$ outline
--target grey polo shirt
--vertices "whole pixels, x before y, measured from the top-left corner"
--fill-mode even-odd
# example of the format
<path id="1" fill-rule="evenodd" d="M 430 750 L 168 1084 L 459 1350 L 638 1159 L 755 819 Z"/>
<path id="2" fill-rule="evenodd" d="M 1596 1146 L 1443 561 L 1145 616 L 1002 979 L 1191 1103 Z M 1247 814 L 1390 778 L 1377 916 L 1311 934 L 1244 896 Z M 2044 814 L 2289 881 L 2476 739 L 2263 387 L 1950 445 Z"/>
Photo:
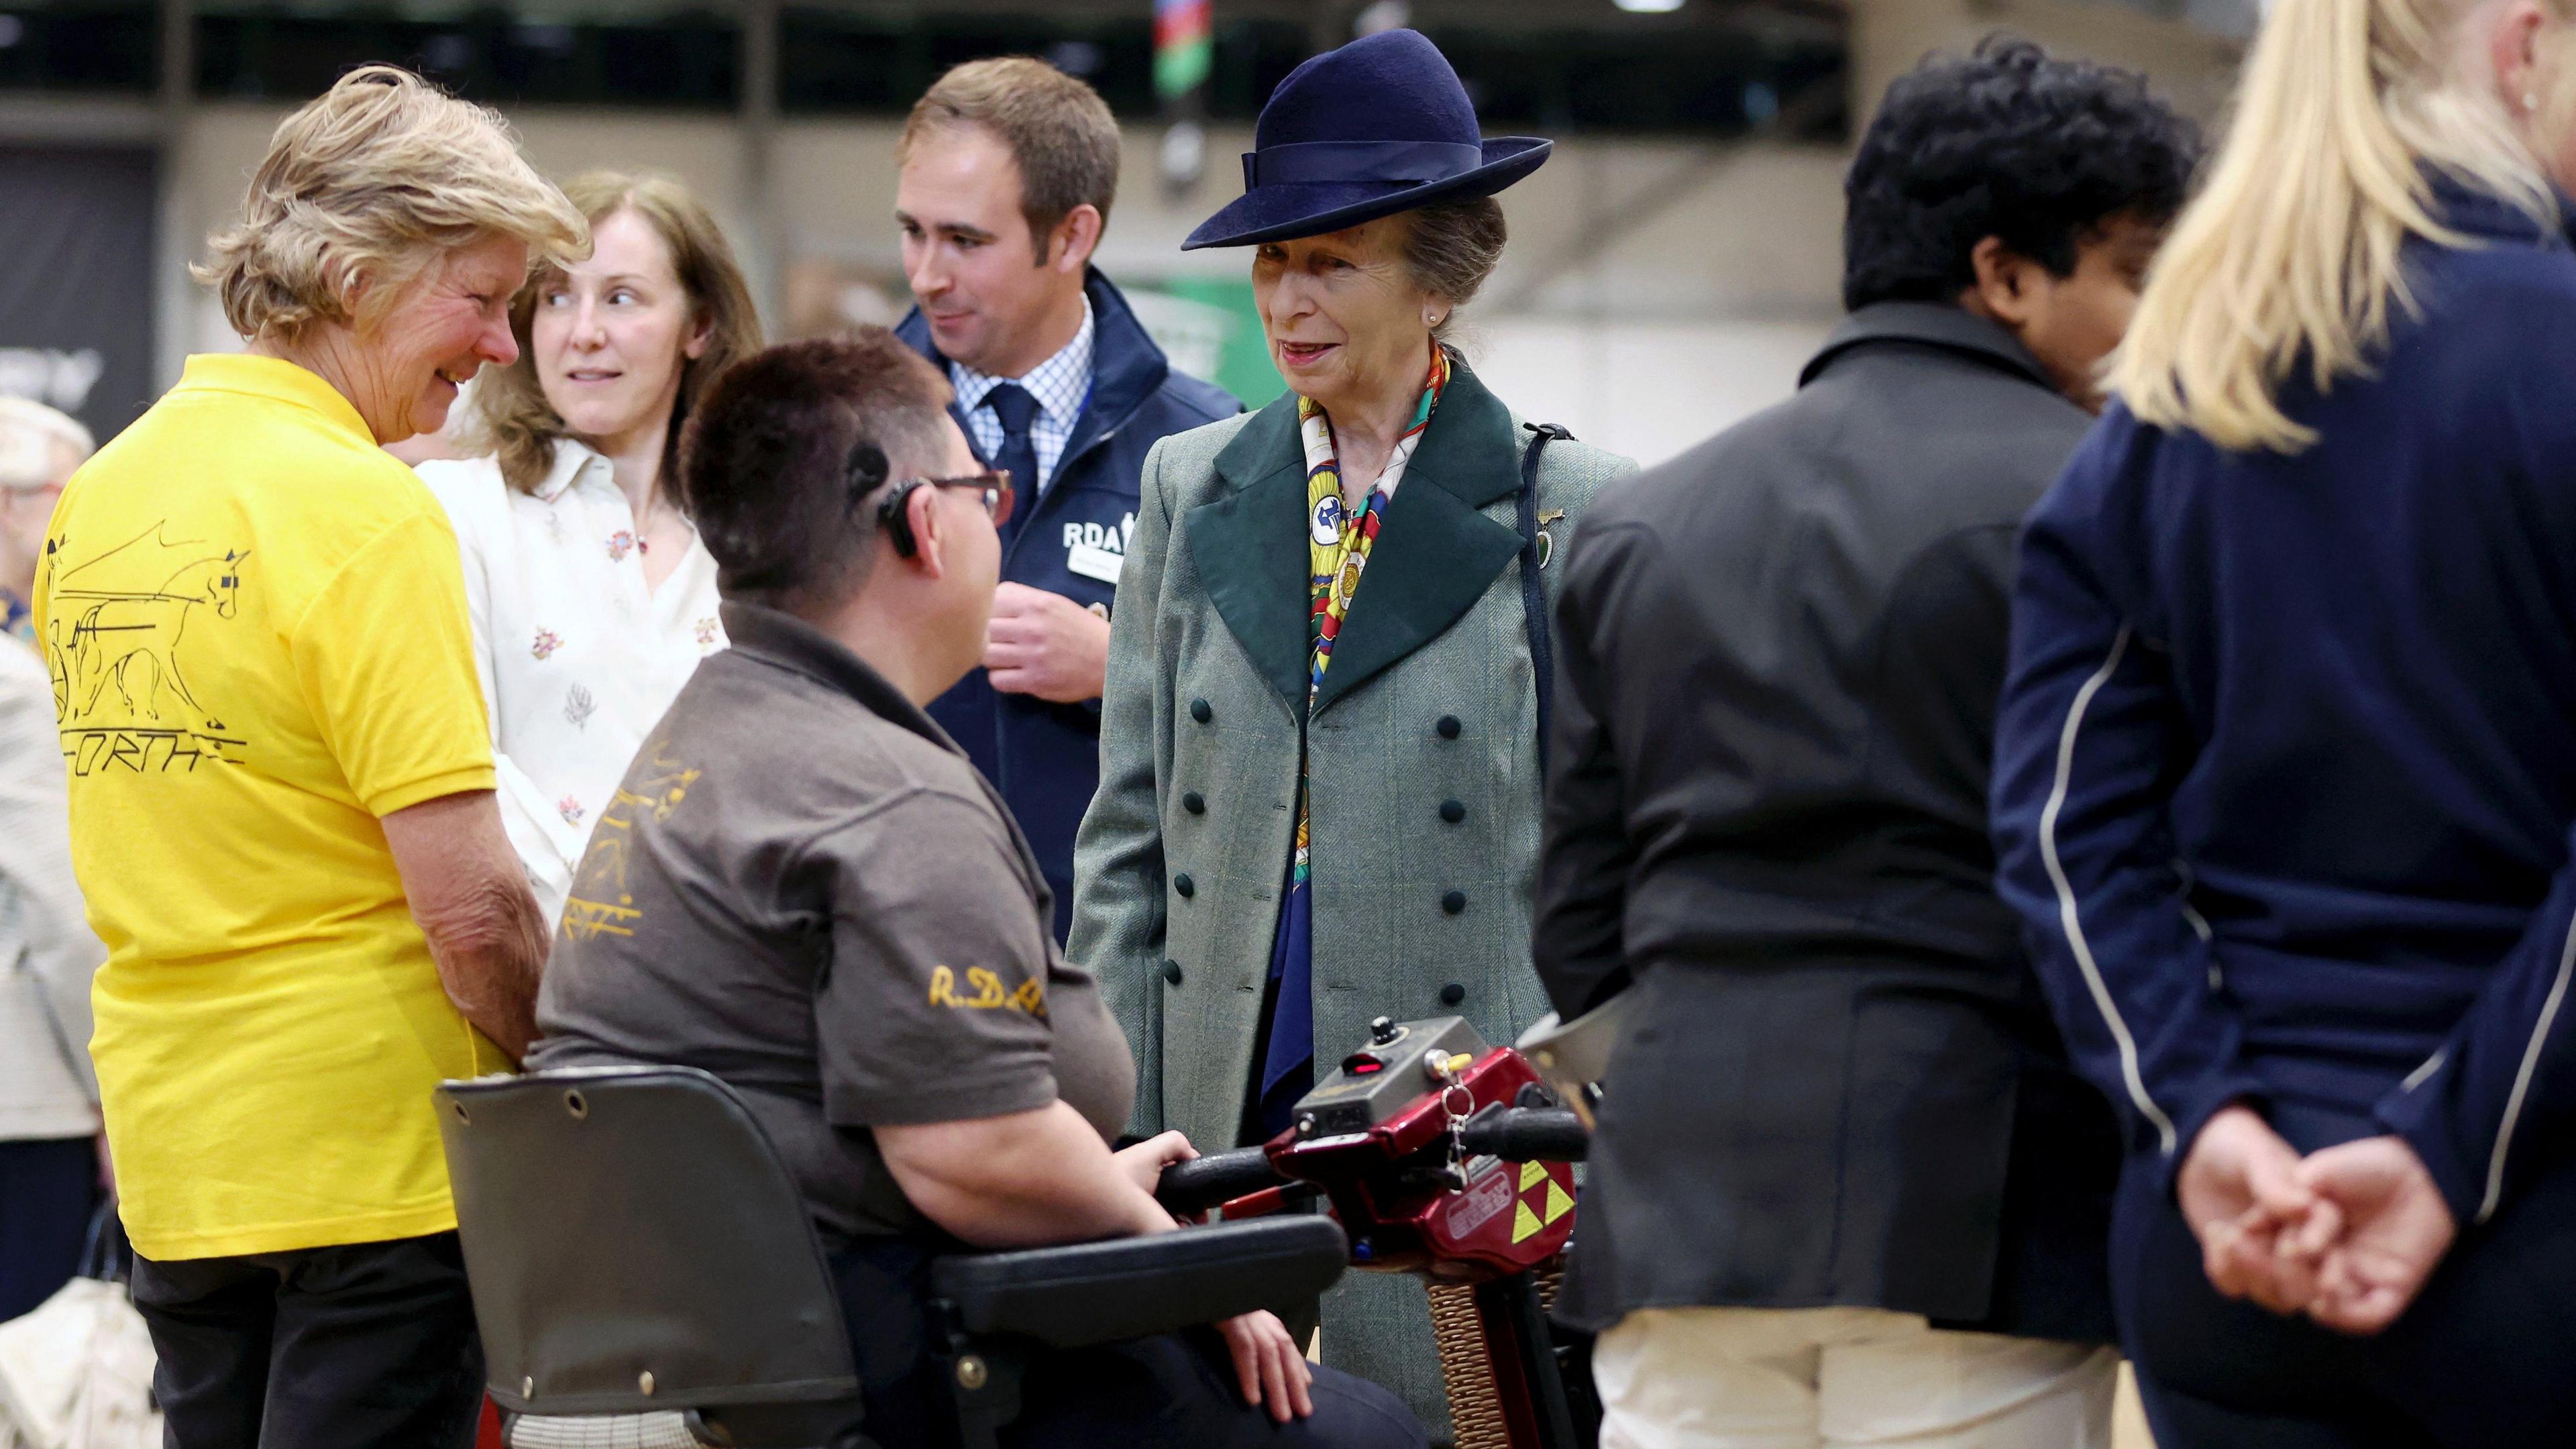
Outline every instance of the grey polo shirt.
<path id="1" fill-rule="evenodd" d="M 1107 1139 L 1125 1122 L 1133 1094 L 1134 1064 L 1088 973 L 1066 963 L 1052 940 L 1050 890 L 998 796 L 933 722 L 845 647 L 788 614 L 730 601 L 721 607 L 732 648 L 703 662 L 642 748 L 589 840 L 542 984 L 530 1069 L 626 1062 L 699 1066 L 735 1087 L 792 1169 L 820 1228 L 841 1237 L 910 1233 L 924 1225 L 884 1168 L 869 1128 L 992 1117 L 1066 1100 Z"/>

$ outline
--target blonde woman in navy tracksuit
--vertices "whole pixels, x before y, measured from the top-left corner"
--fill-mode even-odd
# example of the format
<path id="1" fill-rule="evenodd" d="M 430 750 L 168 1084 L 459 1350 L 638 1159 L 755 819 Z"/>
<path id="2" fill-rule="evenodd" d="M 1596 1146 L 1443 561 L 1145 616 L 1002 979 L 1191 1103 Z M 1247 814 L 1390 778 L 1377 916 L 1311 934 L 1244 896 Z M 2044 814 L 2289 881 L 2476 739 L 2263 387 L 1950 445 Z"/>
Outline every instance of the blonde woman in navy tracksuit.
<path id="1" fill-rule="evenodd" d="M 2130 1146 L 2111 1249 L 2119 1322 L 2164 1446 L 2565 1444 L 2576 1416 L 2576 883 L 2576 270 L 2566 190 L 2576 179 L 2576 7 L 2567 0 L 2277 0 L 2249 63 L 2234 131 L 2158 263 L 2111 381 L 2120 399 L 2027 523 L 1993 779 L 2001 870 L 2078 1063 L 2125 1114 Z"/>

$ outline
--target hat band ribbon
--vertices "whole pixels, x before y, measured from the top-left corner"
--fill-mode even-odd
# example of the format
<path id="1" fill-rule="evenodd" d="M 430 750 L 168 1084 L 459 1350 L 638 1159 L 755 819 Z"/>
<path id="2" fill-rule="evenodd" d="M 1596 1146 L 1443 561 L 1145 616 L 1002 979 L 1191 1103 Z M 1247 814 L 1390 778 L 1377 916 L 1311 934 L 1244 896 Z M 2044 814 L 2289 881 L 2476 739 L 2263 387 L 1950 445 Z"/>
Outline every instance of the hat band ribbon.
<path id="1" fill-rule="evenodd" d="M 1323 184 L 1365 182 L 1430 183 L 1457 177 L 1484 164 L 1482 145 L 1425 141 L 1329 141 L 1277 145 L 1242 154 L 1247 189 L 1268 185 Z"/>

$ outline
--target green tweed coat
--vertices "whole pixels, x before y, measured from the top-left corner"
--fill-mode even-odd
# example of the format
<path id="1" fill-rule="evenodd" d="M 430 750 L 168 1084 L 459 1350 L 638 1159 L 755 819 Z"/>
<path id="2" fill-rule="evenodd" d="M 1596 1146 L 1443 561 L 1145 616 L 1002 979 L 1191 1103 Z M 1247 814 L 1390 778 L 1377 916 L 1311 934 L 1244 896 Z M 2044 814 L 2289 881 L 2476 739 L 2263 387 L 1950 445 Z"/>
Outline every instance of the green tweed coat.
<path id="1" fill-rule="evenodd" d="M 1094 971 L 1139 1060 L 1135 1132 L 1180 1128 L 1204 1151 L 1236 1144 L 1294 829 L 1300 723 L 1308 688 L 1307 476 L 1291 393 L 1259 412 L 1167 437 L 1149 454 L 1119 590 L 1102 712 L 1102 780 L 1077 837 L 1070 956 Z M 1463 1014 L 1490 1042 L 1506 1043 L 1547 1009 L 1529 947 L 1541 801 L 1536 700 L 1520 573 L 1516 504 L 1526 433 L 1511 412 L 1461 364 L 1393 496 L 1308 726 L 1313 830 L 1313 1020 L 1320 1067 L 1364 1042 L 1369 1019 Z M 1324 1359 L 1396 1388 L 1439 1430 L 1443 1403 L 1422 1288 L 1413 1280 L 1354 1273 L 1325 1300 Z M 1542 453 L 1537 504 L 1546 532 L 1561 544 L 1599 490 L 1637 465 L 1581 443 L 1557 441 Z M 1542 571 L 1551 605 L 1561 573 Z"/>

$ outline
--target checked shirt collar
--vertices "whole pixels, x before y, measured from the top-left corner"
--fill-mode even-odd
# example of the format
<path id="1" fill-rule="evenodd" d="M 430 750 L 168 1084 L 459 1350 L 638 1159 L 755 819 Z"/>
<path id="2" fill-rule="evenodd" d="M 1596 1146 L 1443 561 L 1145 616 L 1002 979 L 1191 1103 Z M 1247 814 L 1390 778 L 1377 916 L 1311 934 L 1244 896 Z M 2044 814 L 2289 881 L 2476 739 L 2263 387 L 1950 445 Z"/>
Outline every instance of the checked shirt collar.
<path id="1" fill-rule="evenodd" d="M 1053 481 L 1058 464 L 1091 393 L 1096 326 L 1088 296 L 1084 297 L 1083 321 L 1071 342 L 1018 379 L 998 377 L 950 360 L 949 373 L 959 409 L 968 420 L 971 436 L 980 454 L 988 460 L 998 455 L 1004 443 L 1002 424 L 993 411 L 983 405 L 988 394 L 1003 382 L 1016 382 L 1040 405 L 1030 431 L 1040 477 L 1029 481 L 1029 496 L 1040 494 Z"/>

